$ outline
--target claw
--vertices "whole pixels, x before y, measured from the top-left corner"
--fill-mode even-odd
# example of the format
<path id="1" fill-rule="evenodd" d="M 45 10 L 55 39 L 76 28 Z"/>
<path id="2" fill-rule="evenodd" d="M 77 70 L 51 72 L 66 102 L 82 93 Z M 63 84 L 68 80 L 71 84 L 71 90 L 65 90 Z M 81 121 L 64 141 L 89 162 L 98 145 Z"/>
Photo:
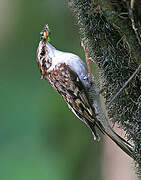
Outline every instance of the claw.
<path id="1" fill-rule="evenodd" d="M 82 38 L 81 45 L 83 47 L 85 54 L 87 66 L 90 79 L 91 79 L 91 74 L 90 63 L 92 60 L 91 56 L 90 58 L 89 55 L 88 50 L 85 44 L 84 45 L 84 41 Z"/>

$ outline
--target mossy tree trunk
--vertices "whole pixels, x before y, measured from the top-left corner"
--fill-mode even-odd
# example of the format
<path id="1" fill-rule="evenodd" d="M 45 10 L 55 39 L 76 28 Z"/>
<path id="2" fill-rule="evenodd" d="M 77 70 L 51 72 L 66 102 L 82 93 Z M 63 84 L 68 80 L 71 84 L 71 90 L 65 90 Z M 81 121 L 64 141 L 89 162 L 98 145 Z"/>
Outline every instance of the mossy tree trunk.
<path id="1" fill-rule="evenodd" d="M 136 158 L 134 159 L 137 165 L 137 171 L 140 177 L 141 173 L 141 10 L 141 1 L 139 0 L 80 0 L 69 0 L 69 5 L 77 20 L 80 30 L 81 38 L 83 38 L 88 49 L 89 53 L 93 60 L 97 62 L 101 73 L 100 79 L 101 79 L 103 94 L 105 98 L 105 106 L 107 113 L 109 117 L 113 123 L 119 123 L 120 127 L 126 131 L 127 136 L 128 140 L 132 140 L 135 146 L 134 152 Z M 119 93 L 116 97 L 115 95 L 119 92 Z"/>

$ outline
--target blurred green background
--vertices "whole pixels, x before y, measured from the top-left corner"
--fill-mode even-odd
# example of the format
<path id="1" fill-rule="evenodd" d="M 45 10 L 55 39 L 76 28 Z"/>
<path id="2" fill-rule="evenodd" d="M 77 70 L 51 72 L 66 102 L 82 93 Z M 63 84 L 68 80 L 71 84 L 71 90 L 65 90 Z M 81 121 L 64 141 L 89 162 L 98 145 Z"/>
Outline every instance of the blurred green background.
<path id="1" fill-rule="evenodd" d="M 0 0 L 0 180 L 7 180 L 66 180 L 79 179 L 84 180 L 101 179 L 100 175 L 101 173 L 100 167 L 101 153 L 100 143 L 94 142 L 91 133 L 81 121 L 76 118 L 59 95 L 51 88 L 47 81 L 40 79 L 40 74 L 36 62 L 36 51 L 40 38 L 40 32 L 45 24 L 48 23 L 52 32 L 52 44 L 60 50 L 72 52 L 84 59 L 84 54 L 80 44 L 80 40 L 76 23 L 70 11 L 67 6 L 67 0 L 42 0 L 38 1 L 32 0 L 28 1 L 22 0 Z"/>

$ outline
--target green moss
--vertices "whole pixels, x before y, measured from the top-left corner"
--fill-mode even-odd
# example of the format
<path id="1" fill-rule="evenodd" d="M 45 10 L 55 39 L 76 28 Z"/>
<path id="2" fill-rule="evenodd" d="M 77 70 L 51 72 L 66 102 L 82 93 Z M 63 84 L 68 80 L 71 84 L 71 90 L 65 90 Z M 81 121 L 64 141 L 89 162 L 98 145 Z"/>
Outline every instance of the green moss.
<path id="1" fill-rule="evenodd" d="M 113 123 L 118 122 L 121 128 L 123 128 L 126 132 L 128 139 L 133 141 L 135 145 L 135 150 L 136 160 L 138 167 L 138 171 L 140 174 L 141 164 L 141 72 L 136 75 L 132 80 L 114 101 L 109 107 L 108 103 L 111 99 L 120 89 L 124 84 L 131 76 L 138 66 L 138 62 L 141 62 L 141 54 L 140 47 L 137 40 L 135 35 L 132 29 L 131 22 L 127 14 L 127 8 L 126 3 L 120 3 L 116 2 L 114 5 L 105 0 L 101 1 L 87 0 L 70 0 L 69 4 L 77 20 L 80 30 L 81 37 L 84 39 L 89 51 L 90 55 L 98 64 L 101 71 L 101 76 L 102 86 L 104 90 L 105 104 L 110 119 L 112 119 Z M 125 17 L 120 17 L 119 15 L 124 16 L 125 13 Z"/>

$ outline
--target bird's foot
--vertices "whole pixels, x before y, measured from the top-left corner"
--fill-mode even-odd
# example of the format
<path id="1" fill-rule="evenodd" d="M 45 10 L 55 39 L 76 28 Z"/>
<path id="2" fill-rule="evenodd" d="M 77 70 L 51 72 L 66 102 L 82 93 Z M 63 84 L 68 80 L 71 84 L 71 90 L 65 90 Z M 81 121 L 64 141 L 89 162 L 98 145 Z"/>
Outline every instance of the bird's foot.
<path id="1" fill-rule="evenodd" d="M 92 75 L 90 67 L 90 62 L 94 62 L 95 64 L 98 62 L 96 62 L 89 56 L 88 49 L 85 44 L 84 42 L 84 38 L 83 40 L 82 38 L 81 45 L 83 47 L 85 54 L 87 67 L 88 69 L 89 79 L 91 83 L 92 79 Z"/>
<path id="2" fill-rule="evenodd" d="M 81 45 L 83 48 L 85 53 L 86 61 L 88 69 L 88 72 L 91 76 L 90 63 L 92 60 L 91 56 L 90 58 L 89 55 L 88 50 L 85 44 L 84 45 L 84 40 L 81 41 Z"/>

